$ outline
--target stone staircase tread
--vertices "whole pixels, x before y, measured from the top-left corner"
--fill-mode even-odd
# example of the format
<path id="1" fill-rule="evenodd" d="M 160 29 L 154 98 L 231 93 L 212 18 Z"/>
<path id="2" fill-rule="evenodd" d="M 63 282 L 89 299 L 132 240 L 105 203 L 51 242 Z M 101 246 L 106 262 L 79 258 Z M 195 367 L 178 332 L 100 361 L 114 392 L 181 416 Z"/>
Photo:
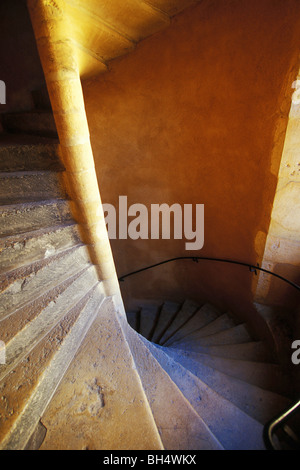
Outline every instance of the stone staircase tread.
<path id="1" fill-rule="evenodd" d="M 65 224 L 52 227 L 44 228 L 33 231 L 6 237 L 0 238 L 0 274 L 6 272 L 6 273 L 34 262 L 47 258 L 55 253 L 58 254 L 67 249 L 75 246 L 81 243 L 78 225 L 74 222 L 70 222 Z"/>
<path id="2" fill-rule="evenodd" d="M 166 330 L 171 323 L 178 311 L 179 311 L 181 304 L 177 302 L 165 301 L 162 306 L 155 330 L 152 337 L 152 341 L 155 342 L 159 342 L 160 339 L 164 334 Z"/>
<path id="3" fill-rule="evenodd" d="M 127 320 L 130 326 L 135 330 L 139 329 L 138 328 L 138 318 L 139 312 L 135 311 L 128 311 L 130 312 L 126 312 Z"/>
<path id="4" fill-rule="evenodd" d="M 140 314 L 140 331 L 139 331 L 144 337 L 149 338 L 150 335 L 154 327 L 158 312 L 158 308 L 156 304 L 152 305 L 148 305 L 143 307 Z"/>
<path id="5" fill-rule="evenodd" d="M 165 333 L 160 340 L 160 344 L 165 344 L 178 330 L 182 328 L 185 323 L 189 321 L 199 308 L 199 305 L 194 302 L 190 300 L 185 300 L 181 308 L 176 315 L 168 329 Z"/>
<path id="6" fill-rule="evenodd" d="M 6 436 L 1 440 L 0 449 L 11 450 L 21 450 L 25 448 L 41 417 L 59 384 L 62 379 L 93 322 L 100 308 L 102 308 L 103 296 L 102 286 L 98 286 L 93 291 L 93 295 L 87 299 L 79 311 L 65 322 L 46 339 L 42 341 L 40 347 L 36 347 L 25 363 L 21 363 L 12 371 L 15 387 L 11 386 L 9 380 L 1 385 L 1 390 L 5 395 L 5 403 L 0 404 L 3 418 L 3 426 L 0 433 Z M 18 399 L 16 402 L 14 388 L 18 389 Z M 15 412 L 11 413 L 12 406 Z M 21 388 L 16 385 L 22 384 Z M 44 367 L 40 369 L 42 363 Z"/>
<path id="7" fill-rule="evenodd" d="M 184 338 L 183 340 L 174 342 L 172 345 L 178 347 L 186 346 L 190 347 L 223 345 L 247 343 L 252 341 L 252 339 L 248 332 L 246 326 L 243 324 L 238 325 L 202 338 L 195 337 L 193 333 L 190 333 L 189 336 Z"/>
<path id="8" fill-rule="evenodd" d="M 185 347 L 190 352 L 196 352 L 200 353 L 209 354 L 213 356 L 222 357 L 230 359 L 234 359 L 247 360 L 258 362 L 273 362 L 272 356 L 265 346 L 263 342 L 259 341 L 252 341 L 252 342 L 237 344 L 222 345 L 212 346 L 189 346 L 188 349 L 186 344 Z M 181 344 L 181 346 L 175 349 L 179 350 L 183 350 L 185 349 Z"/>
<path id="9" fill-rule="evenodd" d="M 32 321 L 39 316 L 42 311 L 52 303 L 55 303 L 60 296 L 63 295 L 64 291 L 88 269 L 90 269 L 85 267 L 85 268 L 49 290 L 40 296 L 34 299 L 5 319 L 0 321 L 1 339 L 7 344 L 24 328 Z"/>
<path id="10" fill-rule="evenodd" d="M 91 266 L 82 273 L 57 299 L 46 306 L 38 316 L 24 326 L 10 341 L 6 343 L 6 364 L 1 367 L 0 376 L 0 381 L 25 357 L 29 354 L 46 335 L 58 325 L 63 319 L 99 282 L 94 266 Z"/>
<path id="11" fill-rule="evenodd" d="M 264 389 L 278 393 L 287 397 L 291 397 L 293 393 L 293 386 L 288 379 L 288 375 L 284 368 L 277 364 L 234 359 L 230 359 L 199 353 L 189 353 L 189 357 L 201 363 L 219 371 Z"/>
<path id="12" fill-rule="evenodd" d="M 0 321 L 8 317 L 17 310 L 30 302 L 32 298 L 36 298 L 81 270 L 90 264 L 88 252 L 87 248 L 83 245 L 79 245 L 60 254 L 47 259 L 41 266 L 37 263 L 31 266 L 32 271 L 30 275 L 27 271 L 17 270 L 11 274 L 10 283 L 6 278 L 6 285 L 5 282 L 0 293 L 1 302 L 0 305 Z"/>
<path id="13" fill-rule="evenodd" d="M 155 345 L 143 340 L 146 345 L 159 363 L 182 392 L 186 398 L 198 414 L 205 422 L 211 431 L 226 450 L 264 450 L 265 446 L 263 440 L 263 426 L 232 403 L 209 387 L 202 381 L 169 356 L 160 348 Z M 245 432 L 240 432 L 242 428 Z"/>
<path id="14" fill-rule="evenodd" d="M 175 342 L 187 336 L 197 330 L 204 327 L 212 322 L 218 318 L 222 314 L 217 308 L 207 302 L 206 304 L 199 308 L 195 314 L 167 341 L 163 344 L 166 346 L 169 346 Z"/>
<path id="15" fill-rule="evenodd" d="M 62 172 L 56 172 L 47 170 L 49 171 L 31 171 L 0 173 L 0 205 L 12 205 L 21 204 L 24 202 L 41 201 L 50 200 L 67 199 L 68 197 L 63 185 Z"/>
<path id="16" fill-rule="evenodd" d="M 84 449 L 95 450 L 152 450 L 163 450 L 163 446 L 129 348 L 111 299 L 105 301 L 94 322 L 44 413 L 40 415 L 41 421 L 48 431 L 40 450 L 80 450 Z"/>
<path id="17" fill-rule="evenodd" d="M 141 378 L 142 383 L 164 446 L 165 450 L 221 450 L 223 448 L 204 422 L 202 418 L 198 415 L 176 385 L 160 365 L 143 342 L 140 336 L 133 330 L 127 327 L 126 337 L 132 352 L 136 366 Z M 164 399 L 168 396 L 168 400 Z"/>
<path id="18" fill-rule="evenodd" d="M 64 170 L 64 167 L 58 155 L 59 151 L 59 143 L 58 139 L 28 136 L 10 135 L 0 136 L 0 171 L 8 173 L 12 172 L 23 171 L 51 170 L 60 171 Z"/>
<path id="19" fill-rule="evenodd" d="M 165 353 L 177 362 L 183 367 L 187 369 L 219 394 L 234 404 L 250 416 L 263 425 L 272 419 L 286 408 L 290 405 L 290 399 L 277 393 L 262 389 L 255 385 L 250 384 L 239 379 L 226 374 L 196 361 L 189 357 L 188 353 L 179 352 L 170 348 L 164 348 Z"/>
<path id="20" fill-rule="evenodd" d="M 62 200 L 45 200 L 47 201 L 42 201 L 18 204 L 13 204 L 0 207 L 0 237 L 6 237 L 13 234 L 18 234 L 40 229 L 51 226 L 64 224 L 73 221 L 73 219 L 68 201 Z"/>
<path id="21" fill-rule="evenodd" d="M 37 136 L 42 135 L 48 137 L 57 137 L 57 132 L 54 117 L 52 111 L 46 110 L 32 110 L 30 111 L 18 112 L 3 114 L 1 118 L 2 125 L 5 131 L 11 133 L 36 135 Z"/>
<path id="22" fill-rule="evenodd" d="M 194 337 L 200 338 L 212 335 L 213 334 L 218 333 L 229 328 L 236 326 L 236 322 L 226 313 L 224 313 L 214 320 L 206 325 L 198 329 L 193 332 Z"/>

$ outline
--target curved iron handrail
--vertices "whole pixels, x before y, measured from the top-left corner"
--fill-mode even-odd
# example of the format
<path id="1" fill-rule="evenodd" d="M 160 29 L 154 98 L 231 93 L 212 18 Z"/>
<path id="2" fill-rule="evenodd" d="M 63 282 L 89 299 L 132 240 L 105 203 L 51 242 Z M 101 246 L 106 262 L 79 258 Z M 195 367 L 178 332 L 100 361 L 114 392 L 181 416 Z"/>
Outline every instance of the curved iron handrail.
<path id="1" fill-rule="evenodd" d="M 266 446 L 268 450 L 276 450 L 277 448 L 276 444 L 273 439 L 273 435 L 280 426 L 281 426 L 297 412 L 300 407 L 300 400 L 299 400 L 270 422 L 265 425 L 263 435 Z"/>
<path id="2" fill-rule="evenodd" d="M 287 279 L 282 276 L 271 271 L 263 268 L 258 265 L 254 265 L 250 263 L 242 262 L 234 260 L 210 257 L 203 257 L 195 256 L 197 257 L 187 256 L 177 257 L 168 259 L 145 267 L 131 272 L 119 277 L 119 282 L 124 282 L 125 278 L 129 277 L 144 271 L 172 262 L 180 260 L 191 260 L 194 262 L 203 261 L 201 260 L 208 261 L 219 262 L 238 265 L 243 266 L 249 268 L 251 272 L 257 274 L 257 270 L 271 275 L 278 278 L 283 281 L 300 291 L 300 286 L 294 282 Z"/>

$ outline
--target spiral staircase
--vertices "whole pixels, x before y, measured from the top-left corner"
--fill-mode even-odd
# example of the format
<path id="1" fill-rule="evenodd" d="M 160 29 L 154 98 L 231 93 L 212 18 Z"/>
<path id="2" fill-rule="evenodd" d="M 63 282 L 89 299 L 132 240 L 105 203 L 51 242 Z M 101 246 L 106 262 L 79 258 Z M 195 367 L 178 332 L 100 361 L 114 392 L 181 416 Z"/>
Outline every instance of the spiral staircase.
<path id="1" fill-rule="evenodd" d="M 209 304 L 199 305 L 190 300 L 179 303 L 168 301 L 161 303 L 141 302 L 140 307 L 126 315 L 116 309 L 111 298 L 106 296 L 69 208 L 69 198 L 64 188 L 64 170 L 58 156 L 59 148 L 52 114 L 42 108 L 26 114 L 3 116 L 2 123 L 6 133 L 2 135 L 0 147 L 0 266 L 0 338 L 6 345 L 6 363 L 0 366 L 0 449 L 5 450 L 37 449 L 46 450 L 180 450 L 265 449 L 263 438 L 263 425 L 291 404 L 293 392 L 289 378 L 263 342 L 252 339 L 245 324 L 237 322 L 228 312 L 222 312 Z"/>

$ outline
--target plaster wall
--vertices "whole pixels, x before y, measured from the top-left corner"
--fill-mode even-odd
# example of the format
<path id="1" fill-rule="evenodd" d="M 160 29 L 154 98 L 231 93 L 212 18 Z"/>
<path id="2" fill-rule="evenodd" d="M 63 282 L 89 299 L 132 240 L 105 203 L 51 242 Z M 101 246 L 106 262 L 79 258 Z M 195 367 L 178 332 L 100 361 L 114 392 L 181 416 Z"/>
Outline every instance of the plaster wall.
<path id="1" fill-rule="evenodd" d="M 139 203 L 147 205 L 156 203 L 205 204 L 205 241 L 203 249 L 197 252 L 185 250 L 185 240 L 121 240 L 111 241 L 118 275 L 176 256 L 194 255 L 227 258 L 254 263 L 261 262 L 268 230 L 293 89 L 291 85 L 297 75 L 298 69 L 300 2 L 296 0 L 209 0 L 205 0 L 174 18 L 169 28 L 140 43 L 130 55 L 112 62 L 108 73 L 83 83 L 86 108 L 102 201 L 118 207 L 119 195 L 128 196 L 128 204 Z M 247 268 L 203 262 L 199 265 L 184 261 L 166 265 L 128 279 L 121 288 L 127 307 L 134 298 L 169 298 L 182 301 L 187 296 L 199 301 L 209 300 L 224 308 L 230 308 L 243 316 L 250 315 L 255 280 Z"/>

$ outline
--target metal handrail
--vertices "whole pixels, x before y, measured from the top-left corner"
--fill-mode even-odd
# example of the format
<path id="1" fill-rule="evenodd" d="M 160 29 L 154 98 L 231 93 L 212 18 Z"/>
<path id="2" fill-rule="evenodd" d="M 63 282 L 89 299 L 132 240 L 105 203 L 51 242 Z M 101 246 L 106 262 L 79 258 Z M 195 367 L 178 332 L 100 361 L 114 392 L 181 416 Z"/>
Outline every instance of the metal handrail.
<path id="1" fill-rule="evenodd" d="M 297 412 L 300 407 L 300 399 L 297 402 L 270 422 L 265 425 L 264 428 L 263 435 L 266 447 L 270 450 L 276 450 L 277 448 L 276 444 L 273 438 L 273 436 L 277 429 L 281 426 Z"/>
<path id="2" fill-rule="evenodd" d="M 147 270 L 149 270 L 162 265 L 172 262 L 180 260 L 190 260 L 194 262 L 205 261 L 209 261 L 225 263 L 243 266 L 249 268 L 250 271 L 257 274 L 257 270 L 271 275 L 278 278 L 283 281 L 300 291 L 300 286 L 297 284 L 287 279 L 280 275 L 259 266 L 259 264 L 255 265 L 249 263 L 228 259 L 216 258 L 212 257 L 186 256 L 177 257 L 168 259 L 155 264 L 151 265 L 145 267 L 131 272 L 119 277 L 119 282 L 124 282 L 125 278 L 129 277 Z"/>

